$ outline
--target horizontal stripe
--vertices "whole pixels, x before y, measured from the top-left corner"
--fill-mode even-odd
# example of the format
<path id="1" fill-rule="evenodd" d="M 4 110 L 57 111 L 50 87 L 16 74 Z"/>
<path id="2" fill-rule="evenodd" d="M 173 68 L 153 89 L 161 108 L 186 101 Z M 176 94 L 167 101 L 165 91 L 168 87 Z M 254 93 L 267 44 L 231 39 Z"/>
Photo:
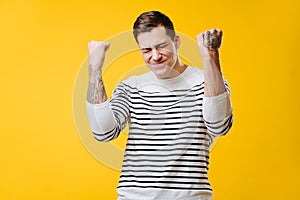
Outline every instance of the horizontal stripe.
<path id="1" fill-rule="evenodd" d="M 171 109 L 176 109 L 191 108 L 195 108 L 195 104 L 187 105 L 180 105 L 174 104 L 177 106 L 172 105 L 168 106 L 159 104 L 161 105 L 157 108 L 162 108 L 159 110 L 160 109 L 155 109 L 155 108 L 153 105 L 151 109 L 147 109 L 151 112 L 152 110 L 152 112 L 155 111 L 162 111 L 160 112 Z M 140 110 L 142 109 L 146 109 L 143 107 L 134 107 L 134 105 L 130 105 L 132 106 L 129 108 L 134 109 Z M 201 104 L 202 105 L 196 105 L 200 107 L 203 105 Z M 139 103 L 139 104 L 143 104 L 143 103 Z M 150 104 L 147 106 L 151 106 Z M 144 103 L 146 105 L 148 104 L 146 104 Z"/>
<path id="2" fill-rule="evenodd" d="M 159 156 L 163 156 L 166 157 L 161 159 L 165 159 L 168 157 L 189 157 L 189 159 L 194 159 L 195 157 L 199 157 L 204 156 L 206 155 L 202 155 L 206 152 L 206 148 L 204 146 L 200 148 L 201 147 L 191 148 L 190 146 L 181 148 L 181 147 L 176 148 L 172 149 L 168 148 L 157 148 L 157 149 L 146 147 L 147 148 L 140 147 L 142 148 L 134 148 L 134 146 L 129 146 L 128 148 L 128 152 L 126 156 L 132 156 L 152 158 L 158 157 L 159 160 Z"/>
<path id="3" fill-rule="evenodd" d="M 167 173 L 178 173 L 195 174 L 207 174 L 207 171 L 196 171 L 192 170 L 194 171 L 185 170 L 183 171 L 177 170 L 171 169 L 173 170 L 155 170 L 151 169 L 153 170 L 138 169 L 132 170 L 125 169 L 121 171 L 124 173 L 143 173 L 147 174 L 154 173 L 162 173 L 160 174 Z M 197 170 L 201 170 L 203 169 L 199 169 Z"/>
<path id="4" fill-rule="evenodd" d="M 224 126 L 220 126 L 220 128 L 211 128 L 209 127 L 208 129 L 210 134 L 211 133 L 217 135 L 223 135 L 227 133 L 231 127 L 232 125 L 232 114 L 229 119 L 225 121 L 227 122 L 224 123 L 228 123 L 223 125 Z"/>
<path id="5" fill-rule="evenodd" d="M 232 114 L 225 122 L 223 121 L 222 121 L 218 124 L 210 125 L 212 124 L 206 124 L 207 127 L 213 129 L 217 129 L 221 128 L 227 124 L 232 118 Z"/>
<path id="6" fill-rule="evenodd" d="M 164 133 L 164 136 L 168 136 L 181 135 L 192 134 L 203 135 L 207 134 L 206 132 L 202 131 L 202 132 L 198 130 L 194 131 L 195 132 L 190 131 L 176 132 L 168 131 L 168 133 Z M 146 132 L 139 132 L 133 131 L 130 133 L 130 137 L 131 135 L 134 136 L 147 136 L 151 137 L 158 136 L 162 136 L 159 134 L 153 134 Z"/>
<path id="7" fill-rule="evenodd" d="M 121 175 L 120 178 L 131 178 L 146 179 L 150 178 L 152 179 L 156 178 L 154 179 L 182 179 L 180 178 L 185 179 L 198 179 L 196 180 L 200 179 L 204 179 L 207 180 L 207 177 L 200 177 L 196 176 L 198 177 L 186 176 L 159 176 L 150 175 L 144 176 L 145 175 L 140 176 L 134 175 Z"/>
<path id="8" fill-rule="evenodd" d="M 162 183 L 171 184 L 178 184 L 183 185 L 187 184 L 200 185 L 204 184 L 205 185 L 209 185 L 209 183 L 205 182 L 201 182 L 185 181 L 187 182 L 183 181 L 166 181 L 158 180 L 152 181 L 136 180 L 126 180 L 120 179 L 119 183 L 125 183 L 127 182 L 134 183 L 132 182 L 137 183 L 151 183 L 158 184 Z"/>
<path id="9" fill-rule="evenodd" d="M 172 189 L 185 190 L 189 190 L 189 191 L 193 190 L 208 191 L 212 191 L 212 189 L 210 188 L 198 187 L 200 188 L 186 187 L 180 187 L 164 186 L 149 186 L 133 185 L 127 185 L 129 186 L 124 185 L 120 185 L 116 188 L 123 188 L 127 187 L 132 188 L 151 188 L 168 189 Z M 207 185 L 209 185 L 208 183 Z"/>
<path id="10" fill-rule="evenodd" d="M 178 122 L 164 122 L 160 123 L 151 123 L 151 126 L 164 125 L 178 125 Z M 192 121 L 181 122 L 179 125 L 189 124 L 192 123 L 198 124 L 199 123 L 199 119 L 198 121 L 190 120 Z M 148 125 L 150 124 L 135 122 L 131 122 L 131 125 L 139 125 L 141 126 Z"/>
<path id="11" fill-rule="evenodd" d="M 194 109 L 196 110 L 181 110 L 180 112 L 176 111 L 170 111 L 164 112 L 165 115 L 178 114 L 186 114 L 186 113 L 190 114 L 190 115 L 183 116 L 182 117 L 182 118 L 186 117 L 187 118 L 195 117 L 199 118 L 203 118 L 202 111 L 202 109 L 196 109 L 198 110 Z M 143 112 L 139 112 L 131 111 L 130 112 L 132 116 L 137 115 L 138 117 L 138 115 L 142 116 L 144 115 L 146 116 L 150 114 L 148 114 Z M 154 115 L 158 115 L 160 114 L 152 113 Z M 194 113 L 194 115 L 191 115 L 191 112 L 192 113 Z"/>
<path id="12" fill-rule="evenodd" d="M 124 161 L 133 162 L 161 162 L 161 160 L 145 159 L 140 159 L 140 158 L 136 160 L 134 159 L 130 159 L 126 158 L 125 160 L 124 158 Z M 165 162 L 170 162 L 168 161 L 177 162 L 203 162 L 203 160 L 199 160 L 183 159 L 175 159 L 177 160 L 171 159 L 164 159 Z M 209 156 L 204 156 L 204 158 L 209 159 Z"/>
<path id="13" fill-rule="evenodd" d="M 102 133 L 97 133 L 93 131 L 92 132 L 94 135 L 99 136 L 104 136 L 108 134 L 110 134 L 110 133 L 115 131 L 116 127 L 113 127 L 112 129 L 106 132 Z"/>
<path id="14" fill-rule="evenodd" d="M 146 117 L 142 117 L 131 115 L 131 119 L 144 120 L 160 120 L 163 118 L 158 118 L 152 117 L 154 118 Z M 168 116 L 168 120 L 181 119 L 183 119 L 193 117 L 199 117 L 199 115 L 193 115 L 188 117 L 180 116 Z"/>
<path id="15" fill-rule="evenodd" d="M 108 141 L 112 140 L 112 139 L 117 137 L 119 134 L 119 133 L 115 127 L 112 132 L 102 135 L 92 132 L 94 136 L 95 139 L 99 141 Z"/>
<path id="16" fill-rule="evenodd" d="M 204 126 L 184 126 L 186 127 L 170 128 L 172 127 L 164 128 L 165 127 L 161 128 L 146 128 L 134 127 L 130 127 L 131 130 L 136 130 L 151 131 L 156 131 L 171 130 L 169 131 L 173 130 L 177 130 L 192 129 L 206 129 L 206 127 Z"/>
<path id="17" fill-rule="evenodd" d="M 206 168 L 206 166 L 195 165 L 191 165 L 185 164 L 184 165 L 180 164 L 171 164 L 167 165 L 157 164 L 159 165 L 155 164 L 151 164 L 153 165 L 147 164 L 148 165 L 142 164 L 137 164 L 135 165 L 126 163 L 121 166 L 126 167 L 166 167 L 164 168 L 169 167 L 179 167 L 177 168 L 184 167 L 199 168 Z M 202 161 L 205 162 L 208 164 L 208 162 L 206 161 Z"/>
<path id="18" fill-rule="evenodd" d="M 208 147 L 209 147 L 209 145 L 204 143 L 193 142 L 189 143 L 185 142 L 186 143 L 182 142 L 174 142 L 170 143 L 163 144 L 157 143 L 151 144 L 147 143 L 149 144 L 145 143 L 141 144 L 142 143 L 127 143 L 128 146 L 132 145 L 133 146 L 145 146 L 143 147 L 152 146 L 176 146 L 180 145 L 185 146 L 191 146 L 195 145 L 197 146 L 202 145 Z"/>
<path id="19" fill-rule="evenodd" d="M 168 138 L 143 138 L 133 137 L 135 138 L 130 137 L 129 136 L 128 141 L 168 141 L 172 140 L 170 141 L 183 140 L 198 140 L 202 141 L 201 140 L 210 142 L 211 141 L 207 138 L 200 137 L 196 137 L 196 135 L 193 137 L 184 137 Z"/>
<path id="20" fill-rule="evenodd" d="M 224 129 L 222 131 L 218 132 L 210 130 L 209 129 L 209 133 L 211 133 L 217 135 L 224 135 L 229 131 L 232 126 L 232 121 L 229 121 L 231 122 L 227 125 L 229 126 L 224 127 Z"/>
<path id="21" fill-rule="evenodd" d="M 137 153 L 134 154 L 130 153 L 126 153 L 125 157 L 136 157 L 140 159 L 142 158 L 140 157 L 147 157 L 147 158 L 151 157 L 152 159 L 156 157 L 159 159 L 167 159 L 169 157 L 175 157 L 194 159 L 196 157 L 206 156 L 207 155 L 202 155 L 190 153 L 178 153 L 162 154 L 153 154 Z M 127 151 L 130 152 L 130 151 L 131 150 Z M 164 158 L 161 157 L 163 156 Z"/>
<path id="22" fill-rule="evenodd" d="M 186 103 L 198 101 L 202 101 L 203 99 L 204 98 L 199 95 L 203 95 L 204 93 L 205 92 L 201 92 L 201 93 L 188 96 L 178 97 L 168 98 L 162 99 L 164 98 L 159 98 L 156 100 L 153 99 L 155 98 L 148 99 L 144 98 L 141 96 L 132 96 L 131 99 L 132 103 L 140 103 L 142 102 L 148 105 L 150 105 L 146 103 L 151 103 L 155 104 L 160 103 L 158 104 L 164 105 L 164 103 L 166 103 L 172 105 L 176 104 L 180 102 L 181 103 Z M 198 97 L 200 96 L 200 98 Z"/>

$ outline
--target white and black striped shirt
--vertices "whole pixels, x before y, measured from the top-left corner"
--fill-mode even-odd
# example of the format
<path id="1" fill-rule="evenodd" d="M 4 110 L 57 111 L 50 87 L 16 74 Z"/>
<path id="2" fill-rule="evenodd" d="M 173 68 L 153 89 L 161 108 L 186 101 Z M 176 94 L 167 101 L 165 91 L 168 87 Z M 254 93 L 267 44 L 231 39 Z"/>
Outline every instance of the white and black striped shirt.
<path id="1" fill-rule="evenodd" d="M 114 91 L 111 100 L 101 104 L 91 104 L 87 102 L 87 111 L 94 136 L 98 141 L 109 141 L 118 137 L 121 130 L 129 123 L 129 132 L 118 189 L 119 199 L 141 199 L 145 200 L 156 199 L 183 199 L 187 200 L 198 199 L 202 195 L 207 198 L 213 193 L 207 177 L 210 147 L 215 136 L 225 135 L 229 130 L 233 120 L 229 95 L 230 91 L 227 83 L 224 79 L 227 92 L 215 97 L 204 97 L 204 90 L 203 71 L 199 69 L 189 66 L 184 72 L 175 78 L 167 79 L 158 79 L 152 71 L 140 76 L 134 76 L 118 85 Z"/>

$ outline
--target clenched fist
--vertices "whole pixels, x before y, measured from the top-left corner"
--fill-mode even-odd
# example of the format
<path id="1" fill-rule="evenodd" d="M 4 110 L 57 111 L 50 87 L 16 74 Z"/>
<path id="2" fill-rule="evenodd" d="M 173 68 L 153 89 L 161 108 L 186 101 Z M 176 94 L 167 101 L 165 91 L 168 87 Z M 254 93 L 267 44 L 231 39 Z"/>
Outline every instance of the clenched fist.
<path id="1" fill-rule="evenodd" d="M 94 69 L 100 69 L 103 65 L 105 57 L 105 52 L 109 49 L 110 43 L 108 42 L 98 41 L 94 41 L 94 40 L 88 43 L 88 52 L 90 67 L 92 67 Z"/>
<path id="2" fill-rule="evenodd" d="M 210 29 L 212 30 L 208 30 L 197 35 L 197 38 L 198 46 L 203 57 L 208 56 L 210 56 L 218 52 L 219 47 L 220 49 L 222 38 L 222 31 L 218 29 Z"/>

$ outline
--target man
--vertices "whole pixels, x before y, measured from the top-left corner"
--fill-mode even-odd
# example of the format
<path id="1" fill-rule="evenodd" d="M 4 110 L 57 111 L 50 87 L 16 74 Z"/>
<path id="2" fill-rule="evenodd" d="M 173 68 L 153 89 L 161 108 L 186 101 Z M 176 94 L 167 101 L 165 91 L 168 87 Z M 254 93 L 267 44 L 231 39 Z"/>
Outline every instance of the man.
<path id="1" fill-rule="evenodd" d="M 134 23 L 133 32 L 143 58 L 151 72 L 138 76 L 134 76 L 120 83 L 113 92 L 112 98 L 108 101 L 101 73 L 105 53 L 111 44 L 105 42 L 91 41 L 88 46 L 89 52 L 89 83 L 86 106 L 91 128 L 95 138 L 100 141 L 109 141 L 118 137 L 121 130 L 129 123 L 129 132 L 118 189 L 118 200 L 199 200 L 212 198 L 212 191 L 207 176 L 209 160 L 209 150 L 215 136 L 225 135 L 229 130 L 233 121 L 228 83 L 223 79 L 221 71 L 218 48 L 221 40 L 222 32 L 214 29 L 198 34 L 197 40 L 204 66 L 203 70 L 184 64 L 179 57 L 177 51 L 180 46 L 180 37 L 176 35 L 171 20 L 163 14 L 157 11 L 152 11 L 141 14 Z"/>

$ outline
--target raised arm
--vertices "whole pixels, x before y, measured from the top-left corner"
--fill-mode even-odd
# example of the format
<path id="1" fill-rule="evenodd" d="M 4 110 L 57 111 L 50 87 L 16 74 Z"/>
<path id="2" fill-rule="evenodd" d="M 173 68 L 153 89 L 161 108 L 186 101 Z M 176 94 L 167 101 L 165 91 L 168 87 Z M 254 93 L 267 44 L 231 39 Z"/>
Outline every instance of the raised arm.
<path id="1" fill-rule="evenodd" d="M 102 69 L 105 57 L 105 53 L 108 49 L 110 45 L 108 42 L 91 41 L 88 45 L 89 57 L 89 82 L 87 95 L 86 100 L 86 109 L 91 129 L 93 134 L 95 138 L 100 141 L 109 141 L 117 138 L 122 129 L 124 128 L 128 119 L 129 112 L 129 108 L 126 102 L 128 102 L 126 90 L 126 86 L 123 84 L 119 84 L 115 90 L 112 97 L 110 101 L 108 101 L 107 96 L 102 78 Z"/>
<path id="2" fill-rule="evenodd" d="M 87 96 L 86 100 L 90 103 L 93 104 L 97 104 L 105 102 L 107 100 L 107 96 L 102 78 L 102 69 L 105 57 L 105 53 L 109 48 L 110 44 L 107 42 L 92 41 L 88 43 L 89 61 L 89 80 Z"/>
<path id="3" fill-rule="evenodd" d="M 208 132 L 216 136 L 226 134 L 230 129 L 232 125 L 233 119 L 230 96 L 230 92 L 229 87 L 227 83 L 223 78 L 221 70 L 220 60 L 219 55 L 219 48 L 221 44 L 222 34 L 222 30 L 212 29 L 199 34 L 197 37 L 198 46 L 203 60 L 204 70 L 204 88 L 203 111 L 203 116 Z"/>
<path id="4" fill-rule="evenodd" d="M 225 92 L 226 90 L 224 83 L 223 78 L 221 71 L 221 68 L 219 56 L 219 48 L 221 44 L 222 32 L 221 30 L 212 29 L 199 34 L 197 37 L 198 46 L 203 60 L 204 70 L 204 78 L 205 86 L 204 95 L 207 97 L 216 96 L 221 94 Z"/>

